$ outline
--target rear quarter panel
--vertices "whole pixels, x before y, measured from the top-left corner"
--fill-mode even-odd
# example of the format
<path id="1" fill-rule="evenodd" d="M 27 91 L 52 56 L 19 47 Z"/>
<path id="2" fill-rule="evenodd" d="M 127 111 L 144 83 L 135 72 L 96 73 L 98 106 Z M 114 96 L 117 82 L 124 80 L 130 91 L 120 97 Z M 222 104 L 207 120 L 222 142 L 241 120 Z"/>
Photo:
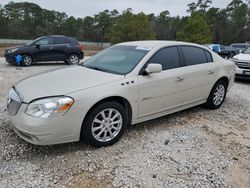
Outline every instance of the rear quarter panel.
<path id="1" fill-rule="evenodd" d="M 236 66 L 234 62 L 230 60 L 227 60 L 221 57 L 213 52 L 212 54 L 213 56 L 214 61 L 218 63 L 218 69 L 216 77 L 217 77 L 217 80 L 223 77 L 227 77 L 229 81 L 228 90 L 229 91 L 232 86 L 234 82 L 236 69 Z"/>

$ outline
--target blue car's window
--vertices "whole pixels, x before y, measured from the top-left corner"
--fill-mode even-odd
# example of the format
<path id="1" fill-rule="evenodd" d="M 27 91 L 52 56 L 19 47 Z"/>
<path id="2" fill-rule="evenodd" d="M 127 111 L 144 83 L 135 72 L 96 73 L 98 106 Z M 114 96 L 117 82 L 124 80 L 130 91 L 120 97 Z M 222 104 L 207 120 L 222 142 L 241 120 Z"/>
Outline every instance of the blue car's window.
<path id="1" fill-rule="evenodd" d="M 117 46 L 111 47 L 101 52 L 94 56 L 83 64 L 83 66 L 94 69 L 111 73 L 119 74 L 124 75 L 132 71 L 144 56 L 148 53 L 149 49 L 143 48 L 144 47 L 132 46 L 125 46 L 121 45 L 123 46 Z"/>

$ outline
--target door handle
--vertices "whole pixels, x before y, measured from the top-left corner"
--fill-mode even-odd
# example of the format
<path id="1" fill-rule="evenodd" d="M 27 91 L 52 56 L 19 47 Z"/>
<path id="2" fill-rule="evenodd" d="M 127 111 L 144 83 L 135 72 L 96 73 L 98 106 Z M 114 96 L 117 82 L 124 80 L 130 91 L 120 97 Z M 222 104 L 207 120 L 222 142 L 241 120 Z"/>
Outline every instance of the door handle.
<path id="1" fill-rule="evenodd" d="M 176 82 L 180 82 L 184 80 L 184 78 L 182 77 L 177 77 L 175 81 Z"/>
<path id="2" fill-rule="evenodd" d="M 208 72 L 209 75 L 214 74 L 214 71 L 210 70 Z"/>
<path id="3" fill-rule="evenodd" d="M 54 47 L 49 47 L 50 50 L 54 49 Z"/>

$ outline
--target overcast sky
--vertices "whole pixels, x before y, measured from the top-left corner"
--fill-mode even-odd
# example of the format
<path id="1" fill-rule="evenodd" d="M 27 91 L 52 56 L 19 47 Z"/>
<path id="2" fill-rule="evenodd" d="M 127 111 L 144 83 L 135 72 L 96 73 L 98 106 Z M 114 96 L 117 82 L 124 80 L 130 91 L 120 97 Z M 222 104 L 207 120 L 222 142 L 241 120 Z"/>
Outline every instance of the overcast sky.
<path id="1" fill-rule="evenodd" d="M 147 14 L 151 13 L 155 13 L 157 16 L 161 12 L 165 10 L 169 10 L 171 15 L 174 16 L 178 15 L 183 16 L 187 14 L 186 9 L 187 11 L 187 4 L 194 1 L 196 2 L 198 0 L 25 0 L 28 2 L 32 2 L 37 4 L 43 8 L 51 10 L 54 10 L 67 13 L 69 16 L 82 17 L 88 16 L 92 16 L 97 13 L 106 9 L 111 10 L 116 9 L 120 12 L 128 8 L 132 8 L 134 13 L 143 12 Z M 213 0 L 212 6 L 216 7 L 225 8 L 232 0 Z M 0 4 L 5 5 L 11 0 L 0 0 Z M 16 2 L 20 2 L 20 0 L 12 0 Z"/>

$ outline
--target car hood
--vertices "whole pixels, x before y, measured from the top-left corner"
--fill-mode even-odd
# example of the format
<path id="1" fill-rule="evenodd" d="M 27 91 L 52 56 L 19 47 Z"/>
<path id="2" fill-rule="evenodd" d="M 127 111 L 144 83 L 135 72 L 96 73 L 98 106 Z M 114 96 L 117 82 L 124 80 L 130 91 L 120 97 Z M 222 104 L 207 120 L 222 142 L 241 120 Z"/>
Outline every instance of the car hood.
<path id="1" fill-rule="evenodd" d="M 238 60 L 249 61 L 250 59 L 250 54 L 239 54 L 233 57 Z"/>
<path id="2" fill-rule="evenodd" d="M 22 97 L 24 102 L 28 103 L 33 100 L 36 99 L 51 96 L 67 95 L 67 94 L 82 90 L 112 82 L 122 80 L 124 76 L 99 71 L 87 68 L 80 66 L 71 66 L 71 67 L 59 69 L 58 70 L 50 71 L 33 76 L 27 78 L 22 80 L 15 85 L 15 88 Z"/>
<path id="3" fill-rule="evenodd" d="M 17 48 L 20 49 L 27 47 L 24 45 L 20 45 L 18 46 L 14 46 L 7 48 L 5 48 L 6 51 Z"/>

